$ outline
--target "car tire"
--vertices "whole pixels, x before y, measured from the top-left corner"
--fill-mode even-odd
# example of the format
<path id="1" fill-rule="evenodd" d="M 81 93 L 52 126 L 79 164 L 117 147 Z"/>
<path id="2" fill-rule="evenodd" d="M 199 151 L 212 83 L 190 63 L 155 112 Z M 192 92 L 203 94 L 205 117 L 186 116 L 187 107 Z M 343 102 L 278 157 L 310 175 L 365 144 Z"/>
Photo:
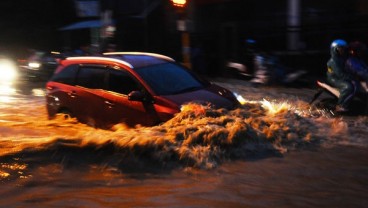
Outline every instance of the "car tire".
<path id="1" fill-rule="evenodd" d="M 60 110 L 59 113 L 62 114 L 63 114 L 64 119 L 67 120 L 73 118 L 74 118 L 74 117 L 70 111 L 66 109 L 62 109 L 64 110 Z"/>

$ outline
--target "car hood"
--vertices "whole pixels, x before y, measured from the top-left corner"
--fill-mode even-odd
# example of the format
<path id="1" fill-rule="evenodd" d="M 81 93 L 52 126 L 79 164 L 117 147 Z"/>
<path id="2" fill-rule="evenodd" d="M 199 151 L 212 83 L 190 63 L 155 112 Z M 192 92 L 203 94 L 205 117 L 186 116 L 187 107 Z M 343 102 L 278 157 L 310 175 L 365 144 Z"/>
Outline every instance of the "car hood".
<path id="1" fill-rule="evenodd" d="M 183 105 L 184 104 L 193 102 L 206 105 L 209 104 L 214 107 L 217 108 L 224 108 L 231 109 L 235 107 L 238 103 L 231 92 L 219 86 L 215 85 L 210 85 L 210 86 L 202 89 L 183 93 L 174 95 L 170 95 L 160 96 L 174 103 L 179 106 Z"/>

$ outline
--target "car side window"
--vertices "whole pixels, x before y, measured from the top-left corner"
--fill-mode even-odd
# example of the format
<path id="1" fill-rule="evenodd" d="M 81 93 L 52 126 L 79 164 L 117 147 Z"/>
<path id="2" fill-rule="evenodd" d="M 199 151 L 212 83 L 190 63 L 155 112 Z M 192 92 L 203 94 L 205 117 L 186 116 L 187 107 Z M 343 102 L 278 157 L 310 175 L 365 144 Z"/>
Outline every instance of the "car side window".
<path id="1" fill-rule="evenodd" d="M 78 65 L 71 65 L 66 67 L 58 73 L 53 75 L 53 76 L 51 79 L 51 81 L 59 82 L 65 84 L 74 85 L 75 80 L 78 69 Z"/>
<path id="2" fill-rule="evenodd" d="M 92 89 L 105 89 L 105 78 L 107 69 L 105 67 L 89 66 L 81 66 L 79 70 L 77 77 L 76 85 Z"/>
<path id="3" fill-rule="evenodd" d="M 109 85 L 108 90 L 122 94 L 128 95 L 131 91 L 141 90 L 140 86 L 136 80 L 126 71 L 118 70 L 110 70 L 109 77 Z"/>

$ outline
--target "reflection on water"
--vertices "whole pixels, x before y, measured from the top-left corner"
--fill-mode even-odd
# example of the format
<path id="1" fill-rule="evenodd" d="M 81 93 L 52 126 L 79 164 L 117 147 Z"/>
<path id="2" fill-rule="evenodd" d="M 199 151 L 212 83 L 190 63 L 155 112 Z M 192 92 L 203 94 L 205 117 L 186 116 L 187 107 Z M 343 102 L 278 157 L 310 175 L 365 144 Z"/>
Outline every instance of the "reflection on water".
<path id="1" fill-rule="evenodd" d="M 10 96 L 17 99 L 16 104 L 1 103 L 0 114 L 0 180 L 4 185 L 0 192 L 7 200 L 0 205 L 48 205 L 65 206 L 73 204 L 109 207 L 130 206 L 205 206 L 222 207 L 233 206 L 268 207 L 276 205 L 283 207 L 307 207 L 324 206 L 341 207 L 349 205 L 349 201 L 336 201 L 333 196 L 345 196 L 344 200 L 361 200 L 353 205 L 363 202 L 361 190 L 368 187 L 367 181 L 366 152 L 367 143 L 365 138 L 368 120 L 365 116 L 356 119 L 330 118 L 299 100 L 278 101 L 271 99 L 258 99 L 245 100 L 243 107 L 231 111 L 192 104 L 185 106 L 176 117 L 161 126 L 128 128 L 122 123 L 109 130 L 95 129 L 71 119 L 66 120 L 62 115 L 54 120 L 47 120 L 42 87 L 38 93 Z M 338 149 L 343 144 L 343 150 L 352 149 L 352 153 Z M 245 93 L 241 95 L 246 98 L 251 94 Z M 28 193 L 31 189 L 37 192 Z M 354 162 L 355 156 L 360 157 Z"/>
<path id="2" fill-rule="evenodd" d="M 11 102 L 13 97 L 16 93 L 16 89 L 12 87 L 12 83 L 0 83 L 0 103 L 7 103 Z"/>
<path id="3" fill-rule="evenodd" d="M 44 83 L 36 82 L 34 83 L 30 83 L 24 86 L 20 87 L 17 85 L 19 85 L 16 80 L 14 81 L 1 81 L 0 83 L 0 107 L 2 106 L 1 105 L 16 104 L 20 99 L 21 101 L 24 99 L 23 95 L 29 95 L 35 97 L 44 97 L 45 95 Z"/>

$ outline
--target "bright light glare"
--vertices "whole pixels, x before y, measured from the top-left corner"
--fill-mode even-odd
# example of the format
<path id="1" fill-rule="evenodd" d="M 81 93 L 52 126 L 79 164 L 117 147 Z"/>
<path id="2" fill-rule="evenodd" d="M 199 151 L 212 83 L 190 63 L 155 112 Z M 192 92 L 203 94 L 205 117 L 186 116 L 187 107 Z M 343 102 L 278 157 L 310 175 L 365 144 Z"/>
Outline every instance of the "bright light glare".
<path id="1" fill-rule="evenodd" d="M 236 93 L 233 93 L 234 95 L 241 105 L 244 105 L 246 102 L 246 100 L 240 95 Z"/>
<path id="2" fill-rule="evenodd" d="M 28 65 L 30 68 L 37 69 L 41 66 L 41 64 L 37 62 L 30 62 Z"/>
<path id="3" fill-rule="evenodd" d="M 11 81 L 15 79 L 17 75 L 16 65 L 11 61 L 6 59 L 0 59 L 0 80 L 3 81 Z"/>
<path id="4" fill-rule="evenodd" d="M 32 93 L 34 96 L 41 97 L 45 96 L 45 91 L 42 89 L 32 89 Z"/>
<path id="5" fill-rule="evenodd" d="M 10 103 L 12 100 L 11 94 L 12 95 L 16 93 L 16 90 L 10 86 L 5 84 L 3 85 L 0 84 L 0 103 Z M 9 84 L 11 83 L 6 83 Z"/>
<path id="6" fill-rule="evenodd" d="M 0 85 L 0 95 L 7 95 L 14 94 L 16 90 L 9 85 L 3 84 L 5 85 Z"/>
<path id="7" fill-rule="evenodd" d="M 173 5 L 176 6 L 180 7 L 184 7 L 186 3 L 186 0 L 172 0 Z"/>
<path id="8" fill-rule="evenodd" d="M 286 103 L 284 102 L 282 103 L 270 103 L 272 102 L 265 100 L 267 99 L 263 99 L 263 101 L 261 101 L 262 107 L 267 110 L 269 114 L 274 115 L 286 110 L 287 110 L 291 107 Z"/>

